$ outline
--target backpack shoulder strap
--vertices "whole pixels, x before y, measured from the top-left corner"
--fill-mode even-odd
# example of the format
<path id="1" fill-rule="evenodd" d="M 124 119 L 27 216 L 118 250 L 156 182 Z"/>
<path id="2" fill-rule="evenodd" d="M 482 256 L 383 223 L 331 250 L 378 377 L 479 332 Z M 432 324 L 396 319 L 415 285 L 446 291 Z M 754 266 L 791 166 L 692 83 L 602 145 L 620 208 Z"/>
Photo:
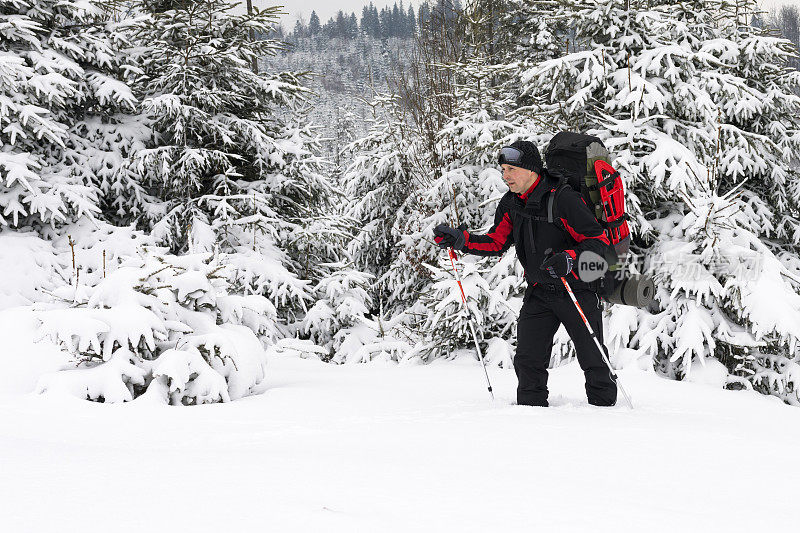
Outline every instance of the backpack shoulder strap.
<path id="1" fill-rule="evenodd" d="M 558 195 L 566 188 L 570 186 L 563 182 L 556 187 L 556 188 L 552 190 L 548 198 L 547 207 L 547 222 L 552 223 L 563 229 L 560 219 L 555 219 L 555 210 L 556 202 Z"/>

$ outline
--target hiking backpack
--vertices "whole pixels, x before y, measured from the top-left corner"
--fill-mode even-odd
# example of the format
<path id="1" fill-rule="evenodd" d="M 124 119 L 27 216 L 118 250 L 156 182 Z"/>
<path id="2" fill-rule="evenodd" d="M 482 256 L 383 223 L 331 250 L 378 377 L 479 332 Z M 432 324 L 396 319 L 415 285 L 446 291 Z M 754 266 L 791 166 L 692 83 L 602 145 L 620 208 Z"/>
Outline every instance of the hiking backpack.
<path id="1" fill-rule="evenodd" d="M 619 173 L 611 166 L 609 152 L 599 138 L 589 135 L 565 131 L 557 134 L 553 137 L 545 151 L 545 161 L 548 172 L 562 181 L 553 195 L 553 201 L 548 203 L 548 219 L 552 220 L 553 203 L 557 201 L 558 193 L 568 186 L 578 191 L 605 231 L 616 253 L 616 257 L 609 259 L 610 270 L 616 270 L 627 255 L 630 244 L 630 232 L 625 211 L 623 183 Z"/>

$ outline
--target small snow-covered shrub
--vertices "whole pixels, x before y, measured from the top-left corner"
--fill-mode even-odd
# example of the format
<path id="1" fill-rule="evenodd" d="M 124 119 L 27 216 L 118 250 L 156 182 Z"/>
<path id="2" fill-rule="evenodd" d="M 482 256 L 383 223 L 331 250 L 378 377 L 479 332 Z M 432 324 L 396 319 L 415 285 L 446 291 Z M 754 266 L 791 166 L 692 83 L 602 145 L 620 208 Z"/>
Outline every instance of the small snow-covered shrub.
<path id="1" fill-rule="evenodd" d="M 63 370 L 43 375 L 40 379 L 36 389 L 38 393 L 49 392 L 64 392 L 75 396 L 102 402 L 116 403 L 133 400 L 136 388 L 141 389 L 147 384 L 148 364 L 136 364 L 136 355 L 126 348 L 119 348 L 104 364 L 88 365 L 83 367 Z"/>
<path id="2" fill-rule="evenodd" d="M 382 311 L 370 318 L 369 310 L 372 305 L 369 288 L 373 275 L 337 265 L 331 265 L 332 271 L 316 285 L 317 301 L 300 324 L 300 332 L 311 340 L 288 339 L 278 342 L 283 353 L 312 354 L 332 363 L 365 363 L 376 359 L 399 362 L 415 355 L 414 343 L 409 341 L 406 329 L 407 316 L 401 314 L 390 321 L 384 318 Z"/>
<path id="3" fill-rule="evenodd" d="M 273 342 L 276 336 L 276 309 L 268 299 L 259 295 L 234 293 L 228 281 L 230 267 L 224 255 L 207 253 L 176 256 L 163 253 L 159 250 L 131 258 L 93 286 L 81 287 L 81 292 L 65 286 L 62 291 L 64 298 L 59 302 L 40 305 L 35 313 L 39 322 L 39 336 L 56 342 L 76 357 L 76 368 L 43 375 L 37 387 L 38 392 L 61 390 L 90 400 L 111 402 L 130 401 L 142 395 L 175 405 L 228 401 L 248 395 L 265 377 L 266 359 L 264 345 Z"/>
<path id="4" fill-rule="evenodd" d="M 372 275 L 347 268 L 341 264 L 331 265 L 332 271 L 316 285 L 318 300 L 305 316 L 300 326 L 301 332 L 319 345 L 328 348 L 331 354 L 328 359 L 340 348 L 344 337 L 348 334 L 345 330 L 362 323 L 369 312 L 372 302 L 368 290 Z"/>
<path id="5" fill-rule="evenodd" d="M 403 363 L 415 360 L 418 356 L 418 348 L 409 333 L 407 325 L 408 317 L 404 313 L 390 319 L 378 315 L 373 318 L 363 318 L 359 324 L 344 328 L 338 332 L 337 337 L 338 349 L 333 357 L 332 362 L 339 363 L 366 363 L 374 360 L 393 361 Z"/>

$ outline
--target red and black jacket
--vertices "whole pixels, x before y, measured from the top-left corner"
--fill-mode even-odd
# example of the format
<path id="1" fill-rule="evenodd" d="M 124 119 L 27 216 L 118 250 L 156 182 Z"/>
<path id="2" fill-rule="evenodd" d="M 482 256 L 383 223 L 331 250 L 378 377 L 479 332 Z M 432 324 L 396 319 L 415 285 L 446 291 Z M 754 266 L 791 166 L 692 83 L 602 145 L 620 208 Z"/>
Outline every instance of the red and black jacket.
<path id="1" fill-rule="evenodd" d="M 610 242 L 602 227 L 585 203 L 579 192 L 569 187 L 561 187 L 553 206 L 553 223 L 547 222 L 547 202 L 559 186 L 559 182 L 545 171 L 525 194 L 519 195 L 509 191 L 501 199 L 496 211 L 494 224 L 485 236 L 465 232 L 466 242 L 463 252 L 481 256 L 500 256 L 513 244 L 524 268 L 529 285 L 541 284 L 560 285 L 560 281 L 553 279 L 546 271 L 539 268 L 545 257 L 545 251 L 559 252 L 566 251 L 575 259 L 584 251 L 591 251 L 602 257 L 609 256 Z M 571 285 L 576 289 L 585 288 L 597 291 L 597 286 L 580 281 L 574 270 L 569 276 Z"/>

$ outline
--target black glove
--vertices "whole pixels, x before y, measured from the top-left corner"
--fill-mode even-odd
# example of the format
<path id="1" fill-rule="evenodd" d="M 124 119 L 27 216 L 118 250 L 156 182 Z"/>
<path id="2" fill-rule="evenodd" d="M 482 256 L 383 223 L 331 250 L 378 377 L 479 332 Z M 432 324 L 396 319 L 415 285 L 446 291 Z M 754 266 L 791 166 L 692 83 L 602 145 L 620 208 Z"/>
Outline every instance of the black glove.
<path id="1" fill-rule="evenodd" d="M 568 275 L 572 271 L 573 263 L 573 257 L 566 252 L 560 252 L 554 254 L 545 260 L 544 260 L 539 269 L 546 270 L 554 278 L 560 278 Z"/>
<path id="2" fill-rule="evenodd" d="M 457 228 L 453 228 L 445 224 L 441 224 L 433 229 L 436 244 L 442 248 L 452 248 L 460 252 L 465 246 L 466 240 L 464 233 L 466 230 L 466 225 L 462 224 Z"/>

